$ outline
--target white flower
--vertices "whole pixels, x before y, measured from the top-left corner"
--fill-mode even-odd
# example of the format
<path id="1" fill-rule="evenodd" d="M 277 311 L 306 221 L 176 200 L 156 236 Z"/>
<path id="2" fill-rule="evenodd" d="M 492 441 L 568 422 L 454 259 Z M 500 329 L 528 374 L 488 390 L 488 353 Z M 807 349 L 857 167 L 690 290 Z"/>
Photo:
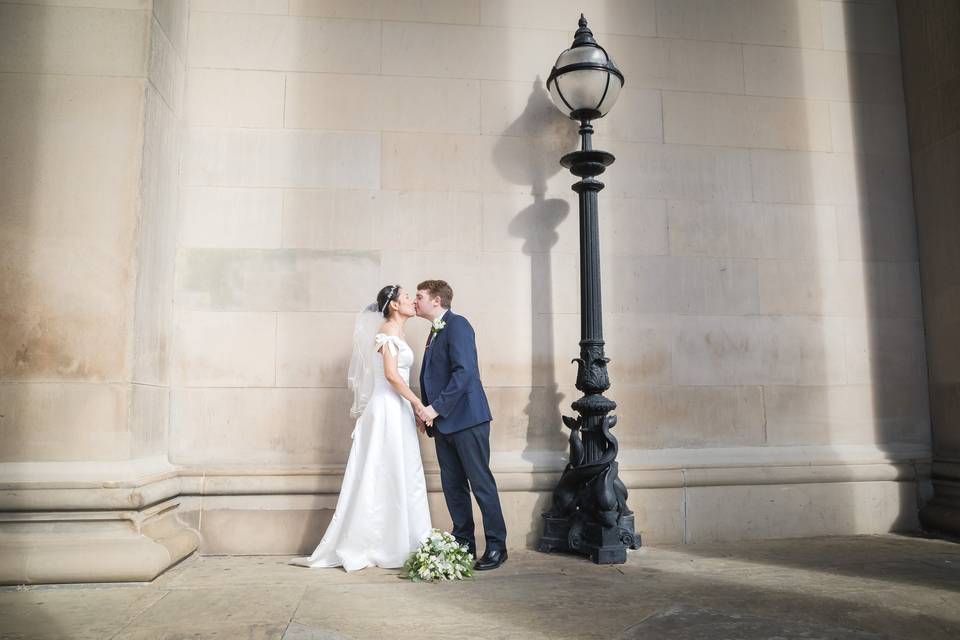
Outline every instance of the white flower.
<path id="1" fill-rule="evenodd" d="M 431 333 L 438 333 L 444 328 L 446 323 L 440 318 L 438 318 L 433 321 L 432 325 Z"/>

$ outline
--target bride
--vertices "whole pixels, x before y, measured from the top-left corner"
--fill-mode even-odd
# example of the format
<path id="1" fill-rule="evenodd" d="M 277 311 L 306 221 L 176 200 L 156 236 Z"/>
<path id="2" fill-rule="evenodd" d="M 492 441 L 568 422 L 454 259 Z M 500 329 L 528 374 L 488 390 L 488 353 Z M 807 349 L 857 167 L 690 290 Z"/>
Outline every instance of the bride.
<path id="1" fill-rule="evenodd" d="M 290 564 L 312 567 L 343 566 L 347 572 L 373 566 L 392 568 L 401 567 L 409 555 L 430 533 L 431 523 L 414 413 L 423 409 L 422 401 L 409 389 L 409 375 L 415 356 L 403 336 L 403 325 L 416 314 L 412 299 L 399 285 L 390 285 L 380 291 L 375 302 L 359 313 L 355 326 L 353 354 L 347 381 L 355 393 L 351 416 L 358 418 L 335 512 L 321 541 L 310 557 L 292 558 Z"/>

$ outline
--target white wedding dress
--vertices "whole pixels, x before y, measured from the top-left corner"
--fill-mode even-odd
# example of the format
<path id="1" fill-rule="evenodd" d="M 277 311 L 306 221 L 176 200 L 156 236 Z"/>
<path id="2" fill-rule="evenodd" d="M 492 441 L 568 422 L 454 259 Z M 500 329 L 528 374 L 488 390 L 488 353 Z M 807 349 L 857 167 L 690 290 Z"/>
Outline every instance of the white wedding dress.
<path id="1" fill-rule="evenodd" d="M 411 404 L 394 390 L 385 377 L 382 357 L 375 357 L 374 361 L 374 390 L 354 428 L 352 443 L 335 512 L 321 541 L 311 556 L 294 558 L 290 564 L 312 567 L 328 567 L 343 566 L 348 572 L 372 566 L 391 568 L 401 567 L 409 556 L 430 533 L 431 523 L 414 413 Z M 375 337 L 376 349 L 389 348 L 397 358 L 399 373 L 408 384 L 414 357 L 412 349 L 400 338 L 379 333 Z"/>

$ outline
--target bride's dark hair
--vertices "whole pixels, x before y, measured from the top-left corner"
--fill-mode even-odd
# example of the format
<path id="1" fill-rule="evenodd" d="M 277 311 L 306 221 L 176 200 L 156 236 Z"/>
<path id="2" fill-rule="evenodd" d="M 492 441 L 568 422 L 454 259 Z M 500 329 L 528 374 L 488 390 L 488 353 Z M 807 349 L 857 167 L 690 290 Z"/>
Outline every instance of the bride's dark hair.
<path id="1" fill-rule="evenodd" d="M 400 285 L 389 285 L 382 288 L 377 295 L 377 306 L 385 318 L 388 318 L 390 314 L 389 306 L 389 302 L 399 299 Z"/>

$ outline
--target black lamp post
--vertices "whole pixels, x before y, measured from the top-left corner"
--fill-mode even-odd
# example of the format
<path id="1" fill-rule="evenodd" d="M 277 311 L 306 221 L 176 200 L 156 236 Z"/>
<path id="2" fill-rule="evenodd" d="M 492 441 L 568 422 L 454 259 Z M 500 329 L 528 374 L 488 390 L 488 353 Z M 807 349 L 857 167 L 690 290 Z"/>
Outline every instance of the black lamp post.
<path id="1" fill-rule="evenodd" d="M 635 531 L 634 516 L 626 505 L 627 490 L 618 476 L 617 440 L 610 432 L 618 418 L 608 415 L 617 404 L 602 394 L 610 387 L 603 341 L 597 197 L 604 184 L 596 179 L 615 159 L 611 153 L 592 149 L 592 120 L 603 117 L 615 103 L 624 82 L 623 76 L 605 50 L 597 44 L 582 14 L 573 44 L 559 56 L 547 80 L 547 88 L 556 106 L 570 118 L 580 122 L 581 150 L 566 154 L 559 162 L 581 180 L 571 187 L 579 196 L 580 243 L 581 335 L 576 386 L 585 395 L 571 405 L 579 417 L 563 417 L 564 424 L 571 430 L 569 438 L 570 452 L 569 461 L 554 491 L 551 509 L 543 513 L 544 529 L 539 545 L 541 551 L 569 551 L 588 555 L 597 564 L 616 564 L 626 562 L 626 548 L 640 547 L 640 537 Z"/>

